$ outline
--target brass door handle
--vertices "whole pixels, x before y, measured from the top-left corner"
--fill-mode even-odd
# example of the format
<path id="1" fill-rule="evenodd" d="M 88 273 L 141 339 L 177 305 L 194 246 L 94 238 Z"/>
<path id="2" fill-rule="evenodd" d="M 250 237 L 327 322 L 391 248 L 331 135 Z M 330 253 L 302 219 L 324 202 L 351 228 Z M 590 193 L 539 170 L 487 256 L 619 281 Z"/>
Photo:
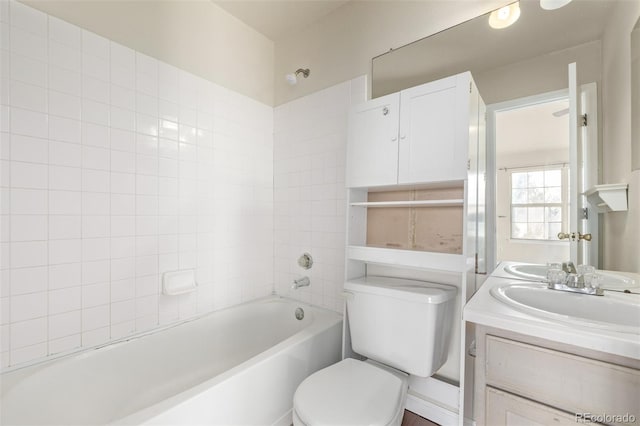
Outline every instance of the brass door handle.
<path id="1" fill-rule="evenodd" d="M 574 240 L 575 238 L 575 233 L 565 233 L 561 232 L 557 234 L 558 239 L 563 240 L 563 239 L 567 239 Z"/>
<path id="2" fill-rule="evenodd" d="M 590 233 L 584 234 L 578 233 L 578 239 L 581 240 L 590 241 L 592 240 L 592 236 Z"/>

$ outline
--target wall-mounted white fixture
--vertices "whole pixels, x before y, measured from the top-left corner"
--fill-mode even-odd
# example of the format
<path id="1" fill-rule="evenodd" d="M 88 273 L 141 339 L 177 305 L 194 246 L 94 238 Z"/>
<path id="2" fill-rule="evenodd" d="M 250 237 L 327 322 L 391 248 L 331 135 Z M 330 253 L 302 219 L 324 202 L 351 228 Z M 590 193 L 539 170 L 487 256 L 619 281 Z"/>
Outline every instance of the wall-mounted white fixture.
<path id="1" fill-rule="evenodd" d="M 163 294 L 171 296 L 183 294 L 195 291 L 197 285 L 194 270 L 183 270 L 181 271 L 171 271 L 163 273 L 162 286 L 162 290 Z"/>
<path id="2" fill-rule="evenodd" d="M 585 194 L 591 204 L 597 207 L 599 213 L 602 213 L 610 211 L 626 211 L 628 208 L 627 192 L 628 184 L 620 183 L 622 184 L 609 184 L 597 185 L 585 192 Z"/>
<path id="3" fill-rule="evenodd" d="M 519 2 L 517 1 L 499 9 L 495 10 L 490 14 L 489 19 L 489 24 L 492 28 L 497 29 L 502 29 L 507 27 L 513 24 L 519 19 L 520 15 L 520 11 Z"/>
<path id="4" fill-rule="evenodd" d="M 298 258 L 297 262 L 300 267 L 306 270 L 310 269 L 313 265 L 313 261 L 312 256 L 308 253 L 304 253 Z"/>
<path id="5" fill-rule="evenodd" d="M 553 10 L 558 9 L 566 5 L 572 1 L 573 0 L 540 0 L 540 5 L 542 9 L 549 10 Z"/>
<path id="6" fill-rule="evenodd" d="M 310 69 L 305 69 L 299 68 L 299 69 L 295 71 L 295 73 L 286 74 L 285 77 L 286 81 L 291 85 L 296 85 L 298 80 L 297 76 L 302 73 L 303 78 L 307 78 L 310 74 Z"/>

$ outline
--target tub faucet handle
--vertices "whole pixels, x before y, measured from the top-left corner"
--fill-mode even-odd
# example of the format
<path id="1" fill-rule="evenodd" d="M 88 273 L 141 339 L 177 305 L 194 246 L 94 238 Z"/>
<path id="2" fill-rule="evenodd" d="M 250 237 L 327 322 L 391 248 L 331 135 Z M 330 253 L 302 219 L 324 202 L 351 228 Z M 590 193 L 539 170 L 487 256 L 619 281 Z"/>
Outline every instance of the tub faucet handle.
<path id="1" fill-rule="evenodd" d="M 309 277 L 305 276 L 304 277 L 297 279 L 294 280 L 291 288 L 293 289 L 297 289 L 301 287 L 309 286 L 310 285 L 310 281 Z"/>

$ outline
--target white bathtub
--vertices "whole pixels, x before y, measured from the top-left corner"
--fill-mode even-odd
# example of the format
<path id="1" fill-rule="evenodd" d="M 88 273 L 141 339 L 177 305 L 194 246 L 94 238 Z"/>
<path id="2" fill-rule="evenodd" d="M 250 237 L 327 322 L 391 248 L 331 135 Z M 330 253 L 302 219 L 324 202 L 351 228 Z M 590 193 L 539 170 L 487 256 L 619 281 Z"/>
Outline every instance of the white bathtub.
<path id="1" fill-rule="evenodd" d="M 53 425 L 138 424 L 193 425 L 199 424 L 290 425 L 293 394 L 299 383 L 310 374 L 340 360 L 342 317 L 338 314 L 285 299 L 273 297 L 216 312 L 170 328 L 96 349 L 85 351 L 3 374 L 0 424 L 42 424 Z M 296 320 L 295 311 L 300 306 L 304 311 L 304 320 Z"/>

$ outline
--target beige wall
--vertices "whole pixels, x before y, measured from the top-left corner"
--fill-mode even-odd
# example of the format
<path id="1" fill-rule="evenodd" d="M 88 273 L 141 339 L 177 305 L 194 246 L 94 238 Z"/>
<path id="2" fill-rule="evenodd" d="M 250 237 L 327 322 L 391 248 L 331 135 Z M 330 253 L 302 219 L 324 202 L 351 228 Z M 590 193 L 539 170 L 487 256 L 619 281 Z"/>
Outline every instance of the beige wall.
<path id="1" fill-rule="evenodd" d="M 602 44 L 603 66 L 603 86 L 602 90 L 603 120 L 603 183 L 611 183 L 628 182 L 629 186 L 628 196 L 630 209 L 626 212 L 616 212 L 606 213 L 604 219 L 603 245 L 604 249 L 603 260 L 606 269 L 640 272 L 640 170 L 631 171 L 631 115 L 630 111 L 631 101 L 630 33 L 640 15 L 640 2 L 633 0 L 622 0 L 615 7 L 608 20 Z"/>
<path id="2" fill-rule="evenodd" d="M 57 17 L 192 73 L 239 93 L 269 105 L 273 105 L 274 43 L 208 0 L 132 1 L 118 1 L 20 0 L 24 3 Z"/>
<path id="3" fill-rule="evenodd" d="M 454 0 L 432 0 L 428 1 L 353 1 L 333 12 L 292 37 L 277 41 L 275 49 L 275 104 L 278 105 L 360 75 L 370 75 L 372 58 L 385 52 L 442 30 L 508 3 L 504 0 L 480 0 L 476 1 Z M 301 67 L 311 68 L 311 76 L 295 86 L 289 86 L 283 77 Z"/>

